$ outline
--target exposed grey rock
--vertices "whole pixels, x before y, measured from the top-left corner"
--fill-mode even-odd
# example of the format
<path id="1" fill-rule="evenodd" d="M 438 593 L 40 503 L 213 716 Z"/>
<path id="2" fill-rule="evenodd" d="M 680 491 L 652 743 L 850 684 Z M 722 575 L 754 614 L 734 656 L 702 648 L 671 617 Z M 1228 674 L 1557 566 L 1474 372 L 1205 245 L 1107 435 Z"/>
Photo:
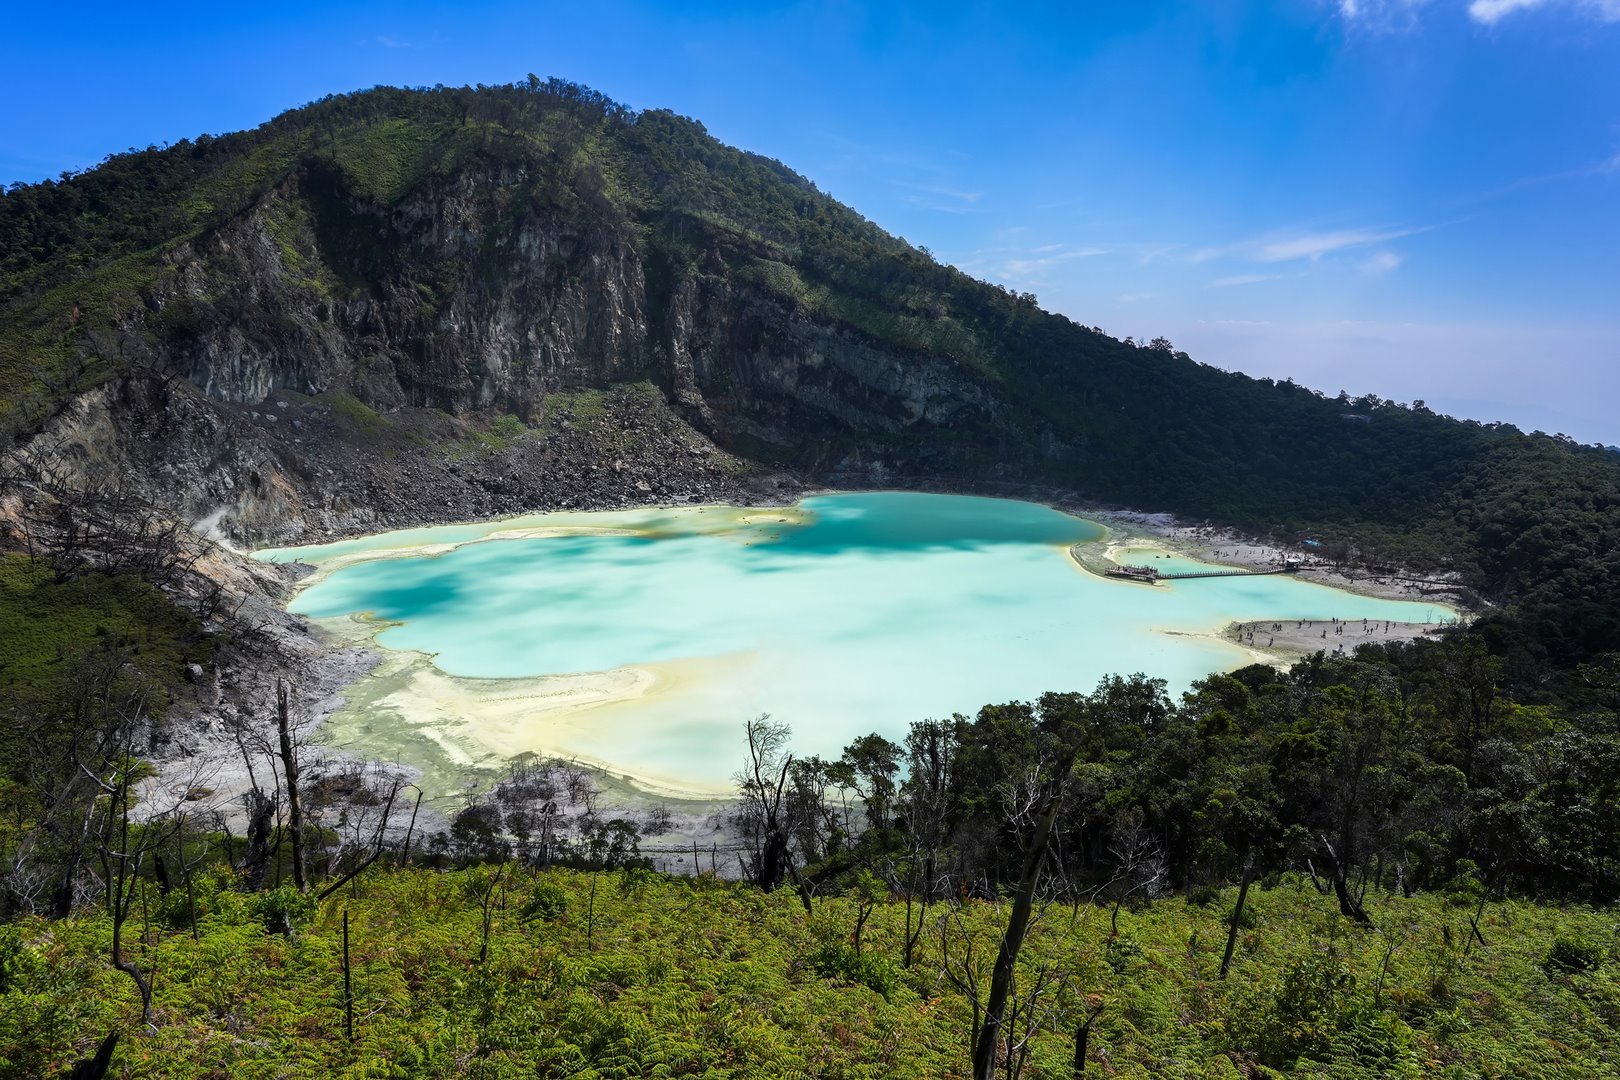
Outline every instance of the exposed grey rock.
<path id="1" fill-rule="evenodd" d="M 121 329 L 150 358 L 135 373 L 82 394 L 49 420 L 36 445 L 89 477 L 116 467 L 140 481 L 158 503 L 244 543 L 301 541 L 402 525 L 558 507 L 617 505 L 663 493 L 710 499 L 749 496 L 762 470 L 725 451 L 810 474 L 877 483 L 896 473 L 996 477 L 1006 463 L 970 461 L 977 430 L 1012 455 L 1007 433 L 1043 430 L 1023 414 L 1013 416 L 993 386 L 963 363 L 883 347 L 842 322 L 821 321 L 780 295 L 732 278 L 723 252 L 711 252 L 699 269 L 653 265 L 634 224 L 606 202 L 583 217 L 519 195 L 522 172 L 485 166 L 427 180 L 387 210 L 355 196 L 311 166 L 241 214 L 163 255 L 171 269 Z M 1062 460 L 1080 453 L 1047 433 L 1020 452 Z M 484 439 L 492 421 L 509 413 L 533 429 L 524 435 Z M 557 394 L 608 390 L 584 409 Z"/>

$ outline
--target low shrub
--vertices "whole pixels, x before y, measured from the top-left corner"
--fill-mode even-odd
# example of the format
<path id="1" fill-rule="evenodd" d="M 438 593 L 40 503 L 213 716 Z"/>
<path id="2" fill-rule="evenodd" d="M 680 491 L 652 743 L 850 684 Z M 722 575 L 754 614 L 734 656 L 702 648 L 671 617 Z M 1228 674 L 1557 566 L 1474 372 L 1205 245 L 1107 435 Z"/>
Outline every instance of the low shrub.
<path id="1" fill-rule="evenodd" d="M 249 905 L 251 914 L 263 923 L 266 932 L 288 934 L 311 920 L 315 912 L 316 904 L 313 896 L 300 892 L 291 884 L 284 884 L 272 890 L 255 895 Z"/>
<path id="2" fill-rule="evenodd" d="M 1602 948 L 1588 939 L 1574 936 L 1557 936 L 1548 950 L 1543 965 L 1549 970 L 1567 973 L 1593 970 L 1601 966 L 1604 956 Z"/>
<path id="3" fill-rule="evenodd" d="M 514 438 L 522 434 L 527 430 L 521 419 L 516 415 L 508 413 L 500 416 L 491 424 L 490 430 L 491 434 L 499 438 Z"/>
<path id="4" fill-rule="evenodd" d="M 866 986 L 888 1001 L 898 985 L 899 975 L 893 962 L 869 953 L 859 953 L 851 945 L 829 942 L 820 946 L 810 958 L 810 966 L 820 977 Z"/>
<path id="5" fill-rule="evenodd" d="M 535 885 L 519 911 L 520 920 L 526 922 L 541 920 L 550 922 L 556 920 L 566 913 L 568 906 L 568 898 L 564 890 L 553 882 L 542 880 Z"/>

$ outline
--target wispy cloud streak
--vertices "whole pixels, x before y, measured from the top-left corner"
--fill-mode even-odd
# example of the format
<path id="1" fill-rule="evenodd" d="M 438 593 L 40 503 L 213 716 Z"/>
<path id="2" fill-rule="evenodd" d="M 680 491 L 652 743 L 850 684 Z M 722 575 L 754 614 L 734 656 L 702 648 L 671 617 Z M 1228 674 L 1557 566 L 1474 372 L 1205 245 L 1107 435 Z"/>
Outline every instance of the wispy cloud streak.
<path id="1" fill-rule="evenodd" d="M 1414 30 L 1429 7 L 1433 6 L 1430 0 L 1337 0 L 1336 11 L 1347 26 L 1378 32 L 1400 32 Z M 1466 13 L 1476 23 L 1491 26 L 1519 13 L 1543 9 L 1564 8 L 1575 14 L 1607 22 L 1620 21 L 1620 0 L 1467 0 Z"/>
<path id="2" fill-rule="evenodd" d="M 1278 279 L 1283 275 L 1276 274 L 1241 274 L 1218 278 L 1208 283 L 1207 288 L 1229 288 L 1255 284 Z"/>
<path id="3" fill-rule="evenodd" d="M 1206 247 L 1190 252 L 1186 261 L 1196 264 L 1220 259 L 1237 258 L 1262 263 L 1278 263 L 1302 260 L 1316 261 L 1330 254 L 1383 244 L 1396 239 L 1428 231 L 1432 226 L 1395 228 L 1362 228 L 1287 234 L 1275 233 L 1232 244 Z"/>
<path id="4" fill-rule="evenodd" d="M 1260 245 L 1254 256 L 1260 262 L 1280 262 L 1306 258 L 1314 261 L 1332 252 L 1380 244 L 1425 230 L 1411 228 L 1379 231 L 1367 230 L 1348 230 L 1304 235 L 1286 239 L 1267 242 Z"/>
<path id="5" fill-rule="evenodd" d="M 1475 21 L 1488 25 L 1493 25 L 1505 18 L 1518 12 L 1547 7 L 1564 6 L 1606 22 L 1620 21 L 1620 0 L 1471 0 L 1468 6 L 1468 13 Z"/>

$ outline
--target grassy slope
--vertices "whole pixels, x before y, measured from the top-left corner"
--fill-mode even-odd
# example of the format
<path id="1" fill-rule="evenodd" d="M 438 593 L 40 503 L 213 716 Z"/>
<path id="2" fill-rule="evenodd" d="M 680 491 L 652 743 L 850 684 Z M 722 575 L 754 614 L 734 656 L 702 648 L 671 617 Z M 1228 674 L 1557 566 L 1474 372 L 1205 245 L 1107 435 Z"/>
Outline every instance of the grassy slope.
<path id="1" fill-rule="evenodd" d="M 36 693 L 49 693 L 57 676 L 87 650 L 101 642 L 114 641 L 130 649 L 132 661 L 159 687 L 179 682 L 185 663 L 207 659 L 209 646 L 195 617 L 175 607 L 159 590 L 135 578 L 93 574 L 70 582 L 57 582 L 49 566 L 23 555 L 0 555 L 0 691 L 29 699 Z"/>
<path id="2" fill-rule="evenodd" d="M 846 941 L 855 916 L 847 900 L 822 901 L 808 923 L 795 897 L 705 881 L 562 871 L 512 877 L 496 913 L 488 963 L 479 968 L 475 871 L 370 874 L 357 895 L 329 899 L 291 942 L 265 932 L 245 895 L 202 888 L 201 940 L 154 925 L 152 946 L 135 946 L 132 956 L 157 967 L 155 1032 L 128 1035 L 117 1058 L 132 1076 L 719 1076 L 938 1077 L 964 1073 L 967 1004 L 939 977 L 935 939 L 912 972 L 899 973 L 887 1000 L 865 986 L 822 977 L 809 960 L 823 943 Z M 1094 911 L 1071 931 L 1067 909 L 1053 909 L 1025 949 L 1028 965 L 1059 964 L 1076 992 L 1107 1004 L 1090 1043 L 1096 1076 L 1264 1076 L 1257 1054 L 1292 1076 L 1600 1077 L 1620 1075 L 1613 1025 L 1620 1021 L 1620 966 L 1612 914 L 1515 902 L 1489 905 L 1482 926 L 1490 946 L 1464 951 L 1469 910 L 1439 898 L 1376 898 L 1371 910 L 1383 933 L 1358 932 L 1305 883 L 1254 892 L 1254 927 L 1243 934 L 1231 980 L 1214 980 L 1230 891 L 1205 908 L 1175 898 L 1120 916 L 1121 939 L 1109 946 L 1107 911 Z M 107 1029 L 130 1026 L 139 1011 L 130 981 L 107 966 L 108 921 L 94 913 L 61 923 L 27 922 L 0 937 L 0 1061 L 27 1073 L 87 1052 Z M 1591 972 L 1547 971 L 1542 962 L 1555 936 L 1588 938 L 1608 957 Z M 1068 1022 L 1037 1036 L 1030 1076 L 1067 1077 L 1071 1050 Z M 866 928 L 866 950 L 887 963 L 898 954 L 904 907 L 883 905 Z M 357 1043 L 343 1039 L 341 910 L 351 912 Z M 536 889 L 559 889 L 568 903 L 561 917 L 523 920 L 520 913 Z M 993 952 L 991 906 L 974 903 L 966 916 L 986 960 Z"/>

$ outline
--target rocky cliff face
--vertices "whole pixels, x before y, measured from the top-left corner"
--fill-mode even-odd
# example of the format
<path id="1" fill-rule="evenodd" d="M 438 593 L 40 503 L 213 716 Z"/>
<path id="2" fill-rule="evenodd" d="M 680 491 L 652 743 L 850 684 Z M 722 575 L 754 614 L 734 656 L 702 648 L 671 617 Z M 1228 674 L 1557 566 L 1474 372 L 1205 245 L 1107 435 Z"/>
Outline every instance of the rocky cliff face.
<path id="1" fill-rule="evenodd" d="M 988 388 L 958 364 L 933 357 L 900 355 L 838 325 L 818 324 L 770 297 L 718 277 L 681 283 L 671 302 L 668 341 L 657 343 L 671 359 L 669 377 L 679 400 L 703 417 L 726 416 L 731 434 L 743 434 L 774 446 L 804 450 L 819 468 L 849 465 L 826 440 L 831 433 L 858 434 L 874 446 L 908 435 L 930 439 L 943 428 L 993 427 L 1003 407 Z"/>
<path id="2" fill-rule="evenodd" d="M 818 318 L 733 273 L 738 254 L 716 242 L 699 267 L 671 268 L 650 251 L 638 226 L 605 200 L 567 214 L 535 197 L 524 171 L 470 169 L 426 183 L 386 210 L 346 190 L 341 179 L 310 165 L 229 222 L 166 252 L 164 274 L 120 330 L 143 357 L 127 374 L 78 397 L 50 421 L 34 445 L 64 468 L 96 474 L 117 468 L 146 487 L 154 499 L 233 537 L 258 542 L 561 505 L 591 505 L 660 497 L 757 496 L 761 460 L 791 463 L 802 472 L 880 477 L 889 472 L 962 471 L 962 445 L 946 433 L 1014 429 L 992 385 L 958 362 L 883 347 L 842 323 Z M 579 391 L 606 391 L 589 399 L 578 419 Z"/>
<path id="3" fill-rule="evenodd" d="M 386 212 L 352 197 L 333 181 L 306 170 L 252 211 L 170 255 L 178 270 L 172 294 L 156 296 L 159 326 L 178 330 L 165 336 L 168 360 L 211 398 L 238 403 L 262 402 L 276 389 L 309 394 L 350 391 L 376 409 L 422 406 L 458 415 L 494 407 L 527 414 L 558 386 L 602 386 L 640 376 L 648 359 L 643 267 L 625 222 L 606 218 L 581 231 L 538 208 L 509 205 L 523 175 L 470 171 L 424 187 Z M 175 320 L 163 320 L 170 303 L 181 309 Z"/>

